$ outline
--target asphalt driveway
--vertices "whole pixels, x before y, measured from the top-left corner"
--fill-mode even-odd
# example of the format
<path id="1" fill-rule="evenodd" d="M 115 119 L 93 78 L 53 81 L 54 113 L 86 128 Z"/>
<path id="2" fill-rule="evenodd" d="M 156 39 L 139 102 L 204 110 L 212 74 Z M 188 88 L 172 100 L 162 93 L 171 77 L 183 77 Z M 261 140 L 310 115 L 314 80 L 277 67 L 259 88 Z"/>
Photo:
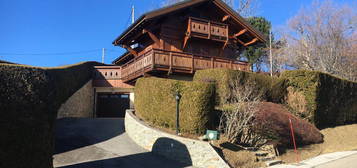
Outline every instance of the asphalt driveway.
<path id="1" fill-rule="evenodd" d="M 95 119 L 79 118 L 65 118 L 56 121 L 55 150 L 53 157 L 54 167 L 61 168 L 167 168 L 180 168 L 191 167 L 191 165 L 184 164 L 173 161 L 161 156 L 158 156 L 146 150 L 135 144 L 127 135 L 124 130 L 124 119 L 120 118 L 99 118 Z"/>

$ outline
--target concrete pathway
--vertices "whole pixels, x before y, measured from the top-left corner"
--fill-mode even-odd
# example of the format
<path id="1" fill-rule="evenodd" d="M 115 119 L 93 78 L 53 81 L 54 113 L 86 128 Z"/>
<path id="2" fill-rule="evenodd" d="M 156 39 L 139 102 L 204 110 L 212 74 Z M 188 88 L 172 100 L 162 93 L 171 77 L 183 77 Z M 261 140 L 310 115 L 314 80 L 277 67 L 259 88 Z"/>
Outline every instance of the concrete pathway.
<path id="1" fill-rule="evenodd" d="M 356 168 L 357 166 L 357 154 L 354 154 L 337 160 L 316 166 L 316 168 Z"/>
<path id="2" fill-rule="evenodd" d="M 133 142 L 124 131 L 124 119 L 80 119 L 69 118 L 65 119 L 60 119 L 56 121 L 55 152 L 53 159 L 54 167 L 61 168 L 141 168 L 188 168 L 192 165 L 187 165 L 176 162 L 154 154 L 140 147 Z"/>
<path id="3" fill-rule="evenodd" d="M 306 160 L 301 162 L 297 164 L 285 165 L 279 165 L 269 167 L 271 168 L 357 168 L 357 151 L 347 151 L 343 152 L 338 152 L 325 154 Z"/>

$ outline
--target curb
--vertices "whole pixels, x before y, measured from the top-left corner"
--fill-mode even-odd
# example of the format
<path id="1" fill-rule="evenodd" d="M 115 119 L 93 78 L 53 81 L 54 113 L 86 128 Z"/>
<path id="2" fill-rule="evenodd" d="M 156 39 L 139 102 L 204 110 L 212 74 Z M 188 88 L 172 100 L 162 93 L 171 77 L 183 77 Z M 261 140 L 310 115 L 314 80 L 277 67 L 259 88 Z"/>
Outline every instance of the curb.
<path id="1" fill-rule="evenodd" d="M 215 150 L 208 142 L 191 139 L 182 137 L 175 135 L 170 134 L 151 127 L 146 124 L 138 119 L 132 112 L 132 110 L 127 110 L 125 116 L 125 128 L 126 132 L 133 141 L 140 146 L 154 153 L 161 155 L 170 159 L 174 160 L 199 168 L 230 168 L 228 164 L 221 158 Z"/>

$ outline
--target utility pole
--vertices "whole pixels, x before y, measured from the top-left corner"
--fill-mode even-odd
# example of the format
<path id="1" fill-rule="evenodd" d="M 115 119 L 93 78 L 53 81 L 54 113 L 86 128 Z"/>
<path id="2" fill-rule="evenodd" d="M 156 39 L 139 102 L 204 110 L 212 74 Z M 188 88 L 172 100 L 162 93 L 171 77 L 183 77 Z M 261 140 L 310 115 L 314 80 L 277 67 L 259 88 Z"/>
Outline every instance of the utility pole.
<path id="1" fill-rule="evenodd" d="M 132 14 L 131 12 L 132 18 L 132 25 L 134 23 L 135 19 L 135 12 L 134 5 L 132 5 Z"/>
<path id="2" fill-rule="evenodd" d="M 105 52 L 105 48 L 102 48 L 102 62 L 104 65 Z"/>
<path id="3" fill-rule="evenodd" d="M 270 75 L 273 76 L 273 66 L 272 51 L 272 36 L 271 38 L 272 34 L 271 29 L 269 31 L 269 44 L 270 58 Z"/>

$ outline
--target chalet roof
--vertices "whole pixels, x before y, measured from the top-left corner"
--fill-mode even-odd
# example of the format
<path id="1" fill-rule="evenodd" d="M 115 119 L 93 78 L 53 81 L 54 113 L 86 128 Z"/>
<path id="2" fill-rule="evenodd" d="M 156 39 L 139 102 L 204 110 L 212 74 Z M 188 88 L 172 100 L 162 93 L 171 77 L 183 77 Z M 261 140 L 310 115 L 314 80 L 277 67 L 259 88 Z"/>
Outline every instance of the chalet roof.
<path id="1" fill-rule="evenodd" d="M 244 27 L 251 33 L 255 36 L 262 42 L 266 42 L 266 40 L 262 33 L 257 30 L 250 25 L 250 24 L 246 22 L 244 18 L 242 17 L 230 7 L 227 4 L 220 0 L 186 0 L 166 7 L 160 8 L 144 14 L 141 16 L 129 27 L 119 36 L 113 41 L 113 45 L 118 45 L 122 44 L 123 40 L 135 30 L 143 27 L 145 23 L 149 22 L 167 14 L 196 5 L 201 4 L 205 2 L 212 2 L 216 5 L 222 9 L 233 18 L 233 19 Z"/>

